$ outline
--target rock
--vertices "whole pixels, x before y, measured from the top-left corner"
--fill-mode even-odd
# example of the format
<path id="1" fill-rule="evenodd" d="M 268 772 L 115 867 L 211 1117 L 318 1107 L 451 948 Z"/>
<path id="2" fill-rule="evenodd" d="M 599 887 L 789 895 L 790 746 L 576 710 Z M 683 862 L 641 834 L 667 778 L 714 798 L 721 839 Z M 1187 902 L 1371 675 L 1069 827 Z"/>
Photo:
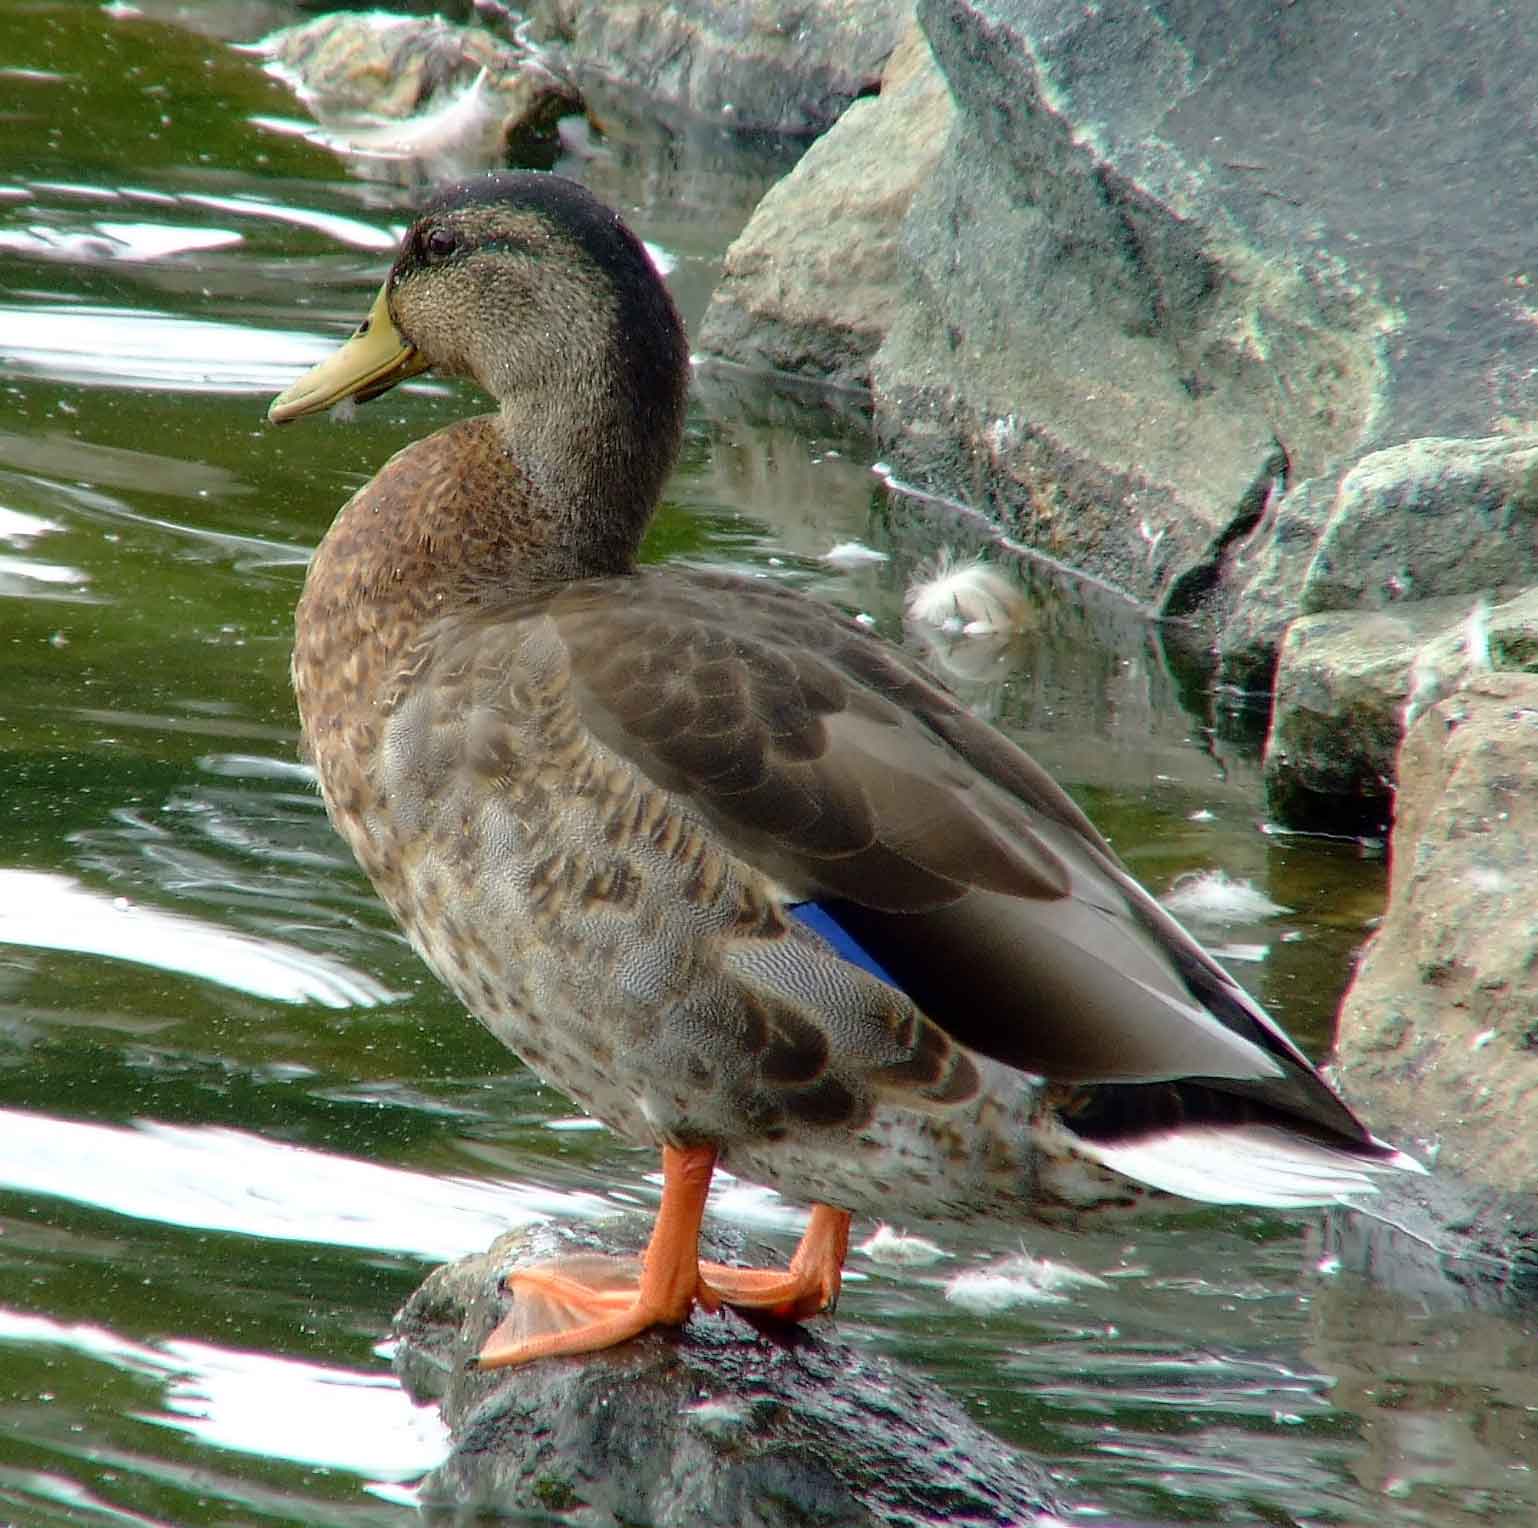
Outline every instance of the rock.
<path id="1" fill-rule="evenodd" d="M 1222 586 L 1223 619 L 1218 622 L 1217 652 L 1223 686 L 1260 699 L 1269 707 L 1282 643 L 1288 628 L 1300 612 L 1300 595 L 1315 548 L 1333 509 L 1338 481 L 1333 477 L 1309 478 L 1284 492 L 1278 476 L 1263 505 L 1261 516 L 1251 531 L 1231 541 L 1223 553 Z"/>
<path id="2" fill-rule="evenodd" d="M 899 301 L 897 232 L 915 188 L 926 179 L 940 153 L 951 114 L 949 94 L 920 31 L 912 25 L 886 66 L 877 98 L 856 101 L 786 177 L 765 195 L 742 234 L 730 247 L 698 340 L 701 349 L 749 366 L 796 373 L 841 385 L 868 386 L 870 358 L 897 317 Z"/>
<path id="3" fill-rule="evenodd" d="M 1497 437 L 1480 440 L 1421 439 L 1368 456 L 1338 477 L 1306 480 L 1268 505 L 1255 529 L 1223 550 L 1223 604 L 1229 609 L 1217 641 L 1224 684 L 1251 694 L 1276 691 L 1266 778 L 1273 817 L 1290 825 L 1346 832 L 1380 832 L 1392 812 L 1393 763 L 1404 725 L 1474 668 L 1527 668 L 1537 648 L 1530 604 L 1520 598 L 1497 605 L 1491 617 L 1504 633 L 1495 648 L 1478 629 L 1491 600 L 1538 584 L 1538 441 Z M 1333 618 L 1312 615 L 1293 624 L 1297 612 L 1328 612 Z"/>
<path id="4" fill-rule="evenodd" d="M 1304 577 L 1299 598 L 1302 611 L 1385 608 L 1403 601 L 1444 595 L 1507 594 L 1538 584 L 1538 439 L 1528 436 L 1515 439 L 1418 439 L 1365 457 L 1345 475 Z"/>
<path id="5" fill-rule="evenodd" d="M 1149 8 L 1122 4 L 1081 12 L 1012 0 L 966 4 L 924 0 L 918 12 L 956 104 L 957 116 L 939 167 L 913 199 L 901 235 L 908 268 L 903 309 L 871 365 L 882 450 L 904 476 L 981 506 L 1024 542 L 1107 579 L 1146 602 L 1161 601 L 1211 560 L 1237 520 L 1253 520 L 1289 453 L 1297 473 L 1327 462 L 1322 414 L 1350 435 L 1366 421 L 1375 384 L 1375 344 L 1385 313 L 1368 294 L 1346 293 L 1327 305 L 1296 264 L 1250 239 L 1173 147 L 1149 136 L 1164 110 L 1194 90 L 1186 49 Z M 1293 398 L 1281 398 L 1276 362 L 1284 352 L 1297 373 Z"/>
<path id="6" fill-rule="evenodd" d="M 461 27 L 437 17 L 416 17 L 343 11 L 271 33 L 251 49 L 269 61 L 269 70 L 290 85 L 310 109 L 323 119 L 364 112 L 401 119 L 417 112 L 441 91 L 469 85 L 484 67 L 498 74 L 516 72 L 521 62 L 522 52 L 478 27 Z"/>
<path id="7" fill-rule="evenodd" d="M 1383 1130 L 1411 1129 L 1438 1142 L 1438 1165 L 1509 1190 L 1538 1188 L 1538 908 L 1532 889 L 1538 882 L 1538 674 L 1489 673 L 1429 709 L 1408 732 L 1400 756 L 1389 906 L 1344 1001 L 1338 1043 L 1338 1075 L 1348 1094 Z"/>
<path id="8" fill-rule="evenodd" d="M 1276 699 L 1264 770 L 1272 817 L 1288 826 L 1375 835 L 1385 830 L 1393 814 L 1396 758 L 1404 732 L 1423 711 L 1490 669 L 1538 671 L 1538 588 L 1492 607 L 1485 595 L 1406 601 L 1378 611 L 1337 611 L 1298 619 L 1288 627 L 1276 679 Z"/>
<path id="9" fill-rule="evenodd" d="M 1498 597 L 1538 584 L 1538 440 L 1499 437 L 1476 440 L 1421 439 L 1368 455 L 1344 473 L 1306 480 L 1271 498 L 1255 528 L 1224 548 L 1218 649 L 1223 679 L 1244 690 L 1269 690 L 1285 630 L 1296 614 L 1335 610 L 1394 608 L 1408 601 L 1453 595 Z"/>
<path id="10" fill-rule="evenodd" d="M 714 3 L 710 0 L 530 0 L 524 7 L 534 36 L 557 53 L 580 76 L 591 75 L 632 86 L 657 100 L 743 128 L 812 135 L 828 128 L 854 99 L 874 89 L 887 59 L 912 17 L 912 0 L 763 0 L 751 5 Z"/>
<path id="11" fill-rule="evenodd" d="M 1274 820 L 1292 828 L 1376 836 L 1386 833 L 1393 816 L 1395 758 L 1403 731 L 1403 712 L 1417 655 L 1433 644 L 1455 642 L 1471 611 L 1467 598 L 1404 602 L 1386 611 L 1338 611 L 1300 618 L 1288 625 L 1277 670 L 1272 724 L 1266 748 L 1265 781 L 1268 810 Z"/>
<path id="12" fill-rule="evenodd" d="M 1192 615 L 1214 596 L 1223 615 L 1225 553 L 1261 516 L 1274 480 L 1336 482 L 1364 456 L 1425 437 L 1482 437 L 1531 429 L 1538 416 L 1538 328 L 1526 296 L 1538 182 L 1525 172 L 1526 140 L 1509 128 L 1527 109 L 1533 43 L 1517 14 L 1490 1 L 1408 19 L 1387 0 L 1342 10 L 1319 0 L 1218 14 L 1135 0 L 1067 10 L 1046 0 L 922 0 L 917 12 L 955 104 L 956 118 L 939 163 L 926 171 L 933 146 L 911 141 L 904 153 L 921 183 L 902 218 L 899 304 L 872 298 L 852 344 L 847 290 L 815 262 L 785 261 L 773 311 L 794 314 L 794 329 L 767 359 L 843 376 L 884 324 L 871 372 L 884 456 L 921 487 L 970 501 L 1036 547 L 1110 580 L 1168 614 Z M 786 197 L 743 246 L 760 263 L 771 248 L 798 249 L 797 236 L 777 231 L 798 207 L 817 217 L 817 196 Z M 712 334 L 724 354 L 747 342 L 742 324 Z"/>
<path id="13" fill-rule="evenodd" d="M 306 137 L 350 159 L 356 173 L 371 178 L 390 178 L 404 165 L 406 179 L 444 180 L 487 171 L 515 156 L 526 159 L 556 143 L 558 120 L 584 110 L 577 89 L 526 49 L 501 42 L 482 28 L 456 26 L 436 17 L 412 17 L 367 12 L 334 14 L 274 32 L 252 47 L 293 91 L 321 125 Z"/>
<path id="14" fill-rule="evenodd" d="M 397 1372 L 415 1400 L 438 1400 L 452 1439 L 451 1455 L 420 1486 L 426 1521 L 455 1523 L 492 1516 L 606 1527 L 643 1522 L 659 1528 L 784 1528 L 813 1522 L 850 1528 L 965 1523 L 984 1528 L 1025 1523 L 1055 1509 L 1043 1470 L 977 1427 L 943 1391 L 839 1340 L 830 1322 L 761 1331 L 734 1315 L 695 1316 L 681 1333 L 656 1332 L 604 1353 L 477 1374 L 464 1368 L 507 1305 L 500 1278 L 514 1265 L 576 1250 L 635 1251 L 645 1227 L 638 1222 L 582 1228 L 542 1226 L 501 1238 L 488 1252 L 436 1270 L 397 1316 Z"/>

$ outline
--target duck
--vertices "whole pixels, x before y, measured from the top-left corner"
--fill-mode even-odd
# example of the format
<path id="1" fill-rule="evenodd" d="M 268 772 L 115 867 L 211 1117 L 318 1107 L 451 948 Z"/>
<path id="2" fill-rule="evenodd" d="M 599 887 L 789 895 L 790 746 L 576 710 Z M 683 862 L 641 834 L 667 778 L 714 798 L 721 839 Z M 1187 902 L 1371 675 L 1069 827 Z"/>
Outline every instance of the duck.
<path id="1" fill-rule="evenodd" d="M 682 446 L 691 364 L 684 326 L 648 250 L 611 207 L 561 175 L 505 170 L 447 184 L 426 200 L 357 332 L 270 404 L 275 424 L 370 400 L 425 371 L 473 380 L 496 405 L 404 447 L 343 506 L 312 559 L 297 608 L 292 667 L 302 741 L 332 823 L 417 952 L 475 1017 L 537 1074 L 625 1139 L 661 1151 L 662 1198 L 640 1259 L 561 1258 L 508 1275 L 511 1309 L 478 1353 L 483 1369 L 598 1351 L 727 1305 L 756 1319 L 800 1323 L 836 1304 L 854 1216 L 1072 1225 L 1179 1199 L 1290 1208 L 1330 1204 L 1372 1191 L 1383 1172 L 1424 1170 L 1367 1128 L 1266 1012 L 1131 875 L 1082 810 L 1030 755 L 968 709 L 917 659 L 826 603 L 763 578 L 637 558 Z M 742 1268 L 700 1260 L 699 1238 L 712 1176 L 722 1166 L 812 1207 L 788 1268 Z"/>

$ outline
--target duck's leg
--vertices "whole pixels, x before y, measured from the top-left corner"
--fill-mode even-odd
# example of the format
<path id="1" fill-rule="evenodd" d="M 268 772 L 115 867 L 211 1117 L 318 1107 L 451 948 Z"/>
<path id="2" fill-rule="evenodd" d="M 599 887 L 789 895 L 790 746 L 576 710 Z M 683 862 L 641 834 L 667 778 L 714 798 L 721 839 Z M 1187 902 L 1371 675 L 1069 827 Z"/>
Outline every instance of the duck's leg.
<path id="1" fill-rule="evenodd" d="M 698 1236 L 717 1152 L 712 1147 L 663 1147 L 663 1193 L 653 1231 L 637 1270 L 633 1259 L 574 1257 L 513 1272 L 506 1281 L 515 1301 L 514 1309 L 487 1339 L 476 1360 L 479 1368 L 522 1364 L 541 1357 L 592 1352 L 621 1343 L 656 1325 L 682 1326 L 696 1300 L 713 1311 L 720 1303 L 701 1283 L 698 1259 Z"/>
<path id="2" fill-rule="evenodd" d="M 764 1312 L 786 1320 L 802 1320 L 834 1306 L 840 1290 L 842 1269 L 848 1250 L 851 1214 L 820 1203 L 813 1206 L 810 1220 L 787 1271 L 745 1269 L 713 1263 L 700 1264 L 701 1304 L 710 1304 L 704 1293 L 707 1288 L 717 1303 Z"/>

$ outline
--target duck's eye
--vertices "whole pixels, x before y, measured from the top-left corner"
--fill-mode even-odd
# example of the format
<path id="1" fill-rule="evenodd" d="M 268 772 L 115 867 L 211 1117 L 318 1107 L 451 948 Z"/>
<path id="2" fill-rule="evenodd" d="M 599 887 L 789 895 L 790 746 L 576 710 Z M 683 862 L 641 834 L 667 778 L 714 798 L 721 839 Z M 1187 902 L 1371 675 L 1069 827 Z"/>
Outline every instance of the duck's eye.
<path id="1" fill-rule="evenodd" d="M 459 239 L 454 231 L 441 227 L 436 227 L 428 231 L 423 242 L 423 252 L 426 259 L 434 263 L 442 262 L 451 256 L 459 247 Z"/>

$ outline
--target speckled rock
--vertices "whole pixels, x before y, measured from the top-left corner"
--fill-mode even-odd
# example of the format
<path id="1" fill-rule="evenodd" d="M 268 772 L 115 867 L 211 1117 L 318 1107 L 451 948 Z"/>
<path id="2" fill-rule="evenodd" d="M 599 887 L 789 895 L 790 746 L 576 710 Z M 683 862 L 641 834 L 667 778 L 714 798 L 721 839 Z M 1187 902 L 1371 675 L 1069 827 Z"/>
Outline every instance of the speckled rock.
<path id="1" fill-rule="evenodd" d="M 1471 608 L 1468 599 L 1409 601 L 1386 611 L 1337 611 L 1299 618 L 1288 626 L 1277 671 L 1272 725 L 1266 747 L 1265 781 L 1268 810 L 1274 820 L 1293 828 L 1380 836 L 1386 833 L 1393 818 L 1395 761 L 1403 731 L 1403 717 L 1417 655 L 1431 643 L 1454 641 Z"/>
<path id="2" fill-rule="evenodd" d="M 1346 609 L 1381 609 L 1412 599 L 1487 593 L 1497 598 L 1538 584 L 1538 438 L 1524 437 L 1479 439 L 1418 439 L 1365 457 L 1345 475 L 1305 572 L 1298 603 L 1305 613 Z"/>
<path id="3" fill-rule="evenodd" d="M 1276 696 L 1264 767 L 1271 816 L 1288 826 L 1375 835 L 1386 831 L 1393 816 L 1397 755 L 1406 730 L 1422 712 L 1489 671 L 1538 671 L 1538 590 L 1531 590 L 1494 606 L 1482 595 L 1403 601 L 1383 609 L 1336 611 L 1301 618 L 1288 626 L 1276 679 Z"/>
<path id="4" fill-rule="evenodd" d="M 1538 674 L 1482 674 L 1422 715 L 1407 734 L 1400 757 L 1389 907 L 1344 1002 L 1338 1044 L 1338 1071 L 1346 1091 L 1382 1129 L 1411 1129 L 1437 1144 L 1439 1165 L 1509 1190 L 1538 1190 L 1538 848 Z"/>

